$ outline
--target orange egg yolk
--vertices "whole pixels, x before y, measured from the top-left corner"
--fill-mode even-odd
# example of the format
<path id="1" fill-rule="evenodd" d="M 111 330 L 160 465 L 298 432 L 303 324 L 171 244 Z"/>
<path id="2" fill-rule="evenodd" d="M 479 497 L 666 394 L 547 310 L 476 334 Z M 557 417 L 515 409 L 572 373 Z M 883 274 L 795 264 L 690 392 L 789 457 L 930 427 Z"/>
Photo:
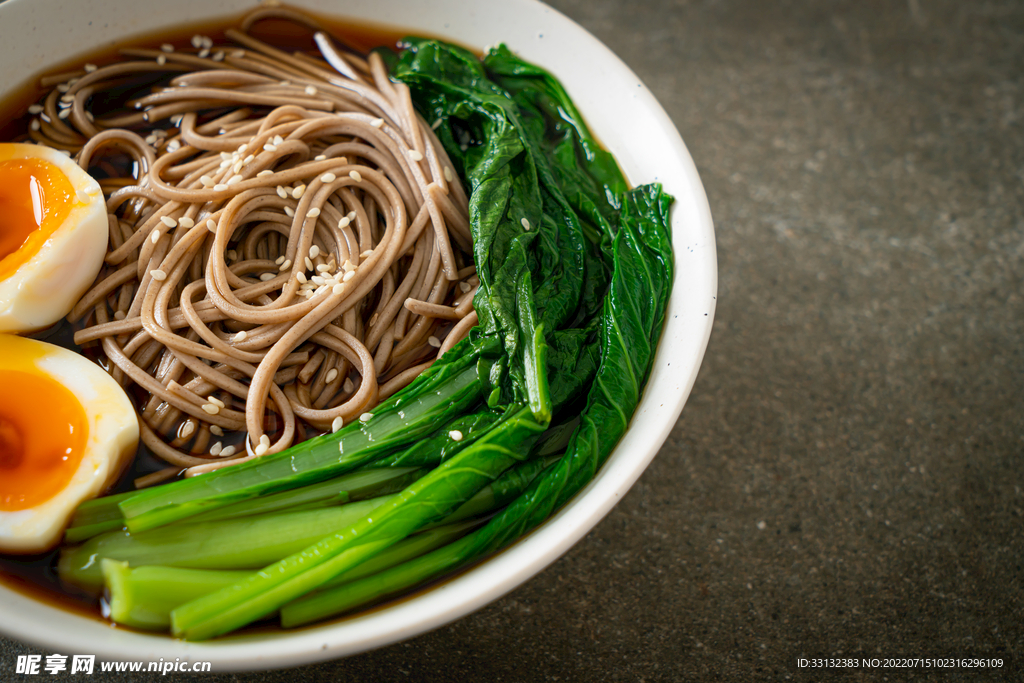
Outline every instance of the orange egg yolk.
<path id="1" fill-rule="evenodd" d="M 15 511 L 31 508 L 48 500 L 66 488 L 82 459 L 88 435 L 87 417 L 81 404 L 67 388 L 47 375 L 29 371 L 0 369 L 0 481 L 0 511 Z"/>
<path id="2" fill-rule="evenodd" d="M 0 280 L 7 278 L 37 253 L 40 248 L 63 223 L 72 209 L 74 190 L 66 175 L 50 162 L 36 158 L 0 160 Z"/>

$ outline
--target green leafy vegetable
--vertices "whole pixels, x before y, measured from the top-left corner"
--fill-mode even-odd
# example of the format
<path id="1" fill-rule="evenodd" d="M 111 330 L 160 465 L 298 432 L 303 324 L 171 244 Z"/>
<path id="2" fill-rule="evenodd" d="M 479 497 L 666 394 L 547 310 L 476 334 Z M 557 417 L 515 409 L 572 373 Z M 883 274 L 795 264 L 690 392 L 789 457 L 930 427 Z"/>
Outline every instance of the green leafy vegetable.
<path id="1" fill-rule="evenodd" d="M 481 61 L 465 50 L 436 41 L 412 38 L 403 53 L 382 52 L 395 77 L 409 84 L 415 105 L 426 120 L 435 121 L 438 137 L 469 190 L 469 214 L 479 286 L 473 303 L 480 322 L 467 337 L 408 387 L 377 408 L 372 418 L 274 455 L 197 478 L 81 508 L 68 537 L 82 539 L 124 521 L 129 531 L 108 532 L 65 554 L 67 574 L 95 584 L 100 559 L 229 569 L 261 552 L 237 544 L 214 562 L 186 541 L 185 529 L 220 525 L 279 530 L 306 514 L 310 523 L 292 529 L 290 543 L 256 573 L 204 575 L 202 592 L 183 590 L 171 601 L 148 601 L 145 572 L 107 561 L 108 589 L 122 591 L 125 619 L 170 626 L 175 634 L 191 640 L 214 637 L 280 611 L 283 625 L 296 625 L 358 607 L 431 580 L 499 549 L 544 521 L 589 482 L 621 438 L 640 399 L 660 333 L 673 271 L 668 214 L 671 199 L 656 185 L 630 190 L 614 159 L 597 144 L 559 81 L 500 46 Z M 284 514 L 296 506 L 341 505 Z M 182 578 L 173 567 L 161 567 L 170 581 Z M 381 496 L 360 502 L 344 502 L 367 495 Z M 146 541 L 164 536 L 164 548 Z M 495 514 L 480 527 L 479 515 Z"/>

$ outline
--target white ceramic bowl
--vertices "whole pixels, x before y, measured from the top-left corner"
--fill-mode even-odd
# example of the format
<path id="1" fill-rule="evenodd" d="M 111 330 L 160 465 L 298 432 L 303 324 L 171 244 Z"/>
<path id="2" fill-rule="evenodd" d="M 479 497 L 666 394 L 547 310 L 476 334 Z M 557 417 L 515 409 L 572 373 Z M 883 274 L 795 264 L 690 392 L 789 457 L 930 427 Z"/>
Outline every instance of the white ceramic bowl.
<path id="1" fill-rule="evenodd" d="M 667 320 L 651 377 L 632 425 L 596 478 L 553 518 L 513 548 L 434 589 L 372 613 L 297 631 L 235 636 L 204 643 L 188 643 L 165 637 L 121 630 L 32 600 L 0 585 L 0 631 L 51 652 L 93 653 L 104 659 L 212 661 L 215 672 L 283 667 L 340 657 L 396 642 L 444 625 L 504 595 L 549 565 L 581 538 L 616 504 L 655 456 L 676 421 L 693 384 L 709 338 L 715 307 L 717 272 L 713 225 L 704 190 L 688 151 L 670 119 L 636 75 L 594 37 L 560 13 L 533 0 L 299 0 L 293 3 L 318 12 L 413 28 L 476 48 L 503 42 L 525 58 L 549 69 L 561 80 L 599 139 L 610 149 L 633 184 L 658 181 L 676 198 L 672 218 L 676 273 Z M 128 37 L 160 28 L 239 13 L 254 6 L 252 0 L 177 0 L 173 2 L 108 0 L 69 3 L 61 0 L 9 0 L 0 4 L 0 94 L 24 82 L 46 66 Z"/>

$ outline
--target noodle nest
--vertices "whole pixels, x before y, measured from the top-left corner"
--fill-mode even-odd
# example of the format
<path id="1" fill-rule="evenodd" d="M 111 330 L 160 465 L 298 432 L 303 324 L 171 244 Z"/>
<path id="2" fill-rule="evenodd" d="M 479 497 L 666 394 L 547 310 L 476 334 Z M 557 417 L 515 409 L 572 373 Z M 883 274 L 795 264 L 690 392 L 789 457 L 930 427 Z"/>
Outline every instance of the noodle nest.
<path id="1" fill-rule="evenodd" d="M 471 302 L 478 283 L 472 263 L 467 198 L 433 130 L 413 109 L 408 86 L 391 80 L 380 57 L 339 50 L 311 19 L 283 8 L 263 8 L 226 33 L 227 45 L 196 35 L 190 48 L 125 49 L 122 61 L 53 77 L 29 135 L 38 143 L 65 150 L 99 179 L 108 204 L 110 243 L 102 273 L 69 317 L 80 322 L 75 343 L 100 347 L 112 375 L 136 398 L 144 444 L 171 466 L 138 482 L 143 485 L 181 473 L 195 474 L 270 453 L 355 420 L 410 382 L 477 323 Z M 285 52 L 252 37 L 249 28 L 270 17 L 295 21 L 314 29 L 318 52 Z"/>

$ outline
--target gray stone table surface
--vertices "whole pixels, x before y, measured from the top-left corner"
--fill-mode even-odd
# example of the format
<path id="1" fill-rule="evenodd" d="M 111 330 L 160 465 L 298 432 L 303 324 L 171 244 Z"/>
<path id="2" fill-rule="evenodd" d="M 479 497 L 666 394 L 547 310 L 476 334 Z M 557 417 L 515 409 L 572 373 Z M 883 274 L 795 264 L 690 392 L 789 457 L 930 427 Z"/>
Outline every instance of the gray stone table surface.
<path id="1" fill-rule="evenodd" d="M 685 412 L 650 469 L 608 517 L 559 561 L 505 598 L 447 627 L 403 643 L 346 659 L 286 671 L 178 677 L 178 681 L 428 681 L 929 680 L 1024 680 L 1024 532 L 1024 410 L 1024 290 L 1024 4 L 1010 1 L 904 0 L 682 0 L 654 2 L 556 0 L 553 4 L 602 39 L 636 71 L 666 108 L 688 144 L 707 190 L 717 231 L 720 284 L 719 305 L 709 348 Z M 1010 667 L 998 672 L 850 670 L 811 673 L 798 667 L 798 657 L 916 657 L 941 654 L 1007 656 Z M 0 639 L 0 680 L 29 680 L 14 674 L 15 655 L 37 650 Z M 123 676 L 109 680 L 150 680 L 153 676 Z"/>

